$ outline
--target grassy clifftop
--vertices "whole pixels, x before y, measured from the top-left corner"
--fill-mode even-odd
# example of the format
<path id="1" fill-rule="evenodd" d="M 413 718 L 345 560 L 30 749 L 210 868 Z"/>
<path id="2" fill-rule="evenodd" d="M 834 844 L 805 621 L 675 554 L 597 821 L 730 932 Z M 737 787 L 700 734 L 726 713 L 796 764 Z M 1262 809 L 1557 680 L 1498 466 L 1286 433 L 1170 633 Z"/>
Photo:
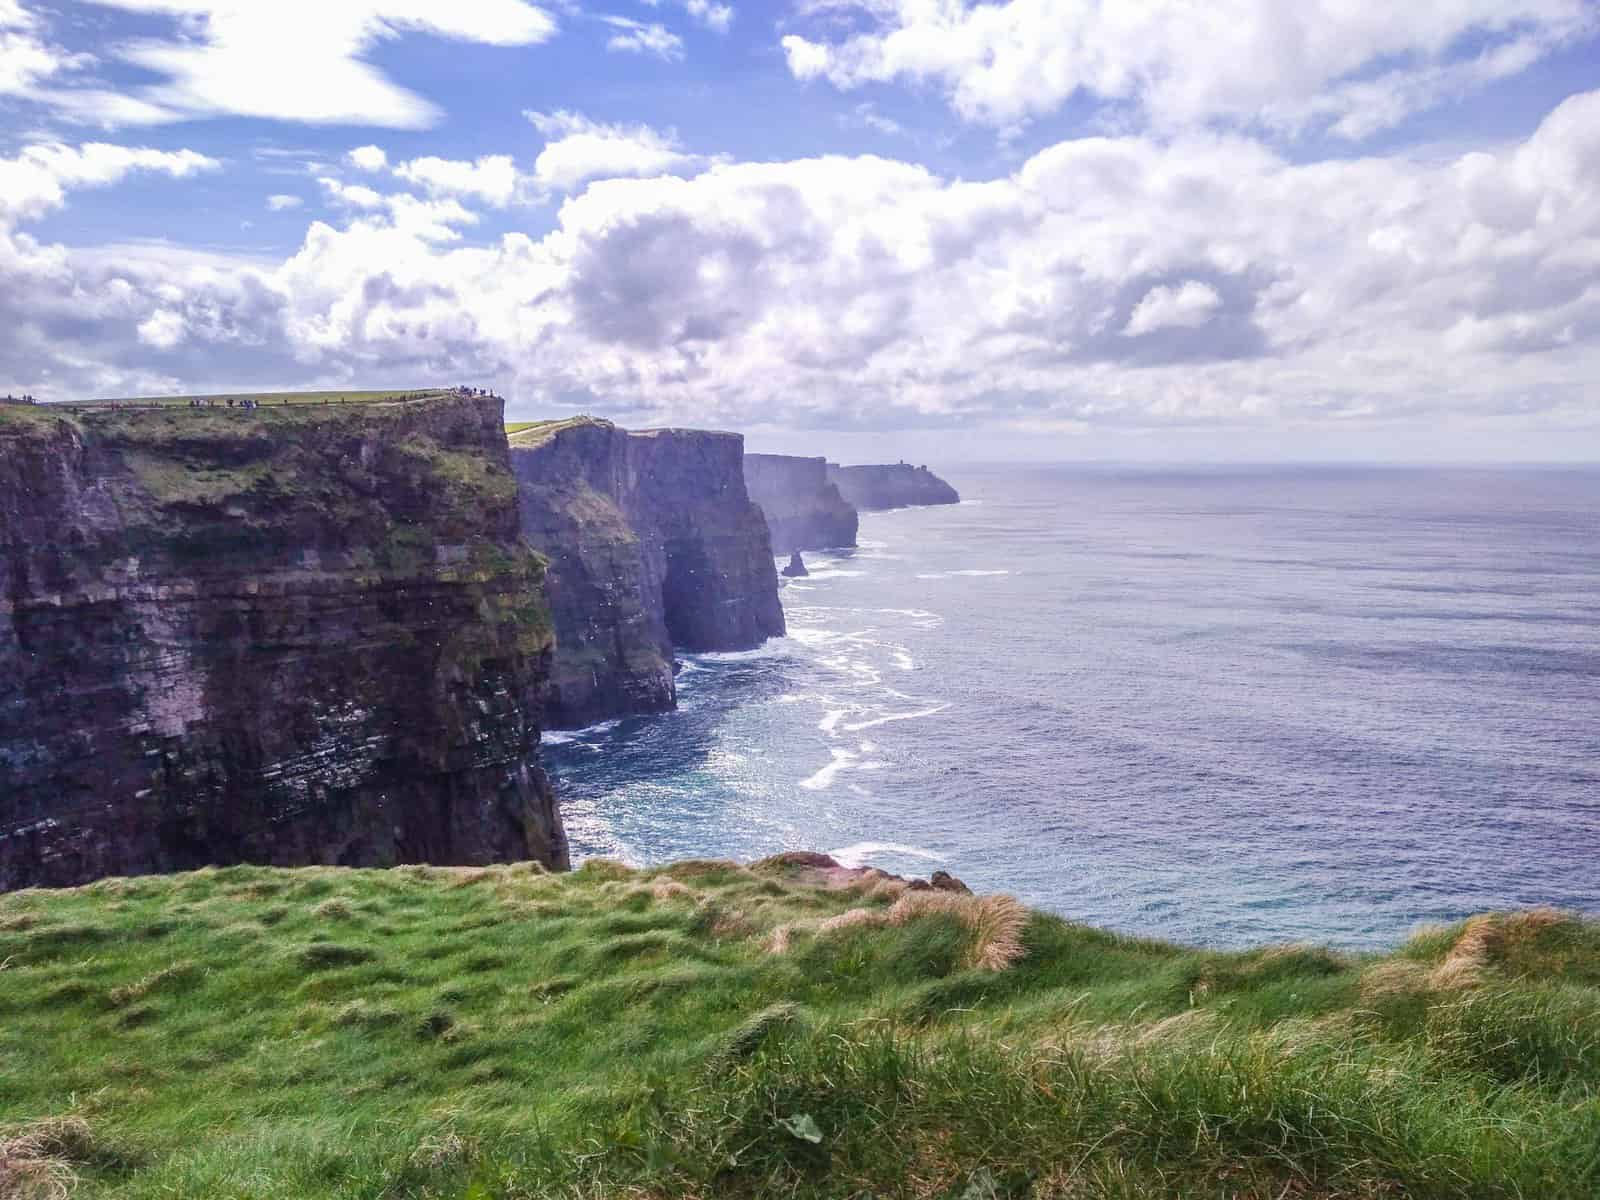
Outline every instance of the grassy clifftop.
<path id="1" fill-rule="evenodd" d="M 1593 1197 L 1600 1189 L 1600 927 L 1547 911 L 1489 917 L 1420 935 L 1387 957 L 1352 957 L 1300 946 L 1221 954 L 1119 937 L 1026 911 L 1008 900 L 911 891 L 891 879 L 774 860 L 754 867 L 694 862 L 642 873 L 599 862 L 564 877 L 527 867 L 374 871 L 226 869 L 0 897 L 0 1194 L 155 1197 L 512 1196 L 1298 1197 L 1479 1196 Z"/>

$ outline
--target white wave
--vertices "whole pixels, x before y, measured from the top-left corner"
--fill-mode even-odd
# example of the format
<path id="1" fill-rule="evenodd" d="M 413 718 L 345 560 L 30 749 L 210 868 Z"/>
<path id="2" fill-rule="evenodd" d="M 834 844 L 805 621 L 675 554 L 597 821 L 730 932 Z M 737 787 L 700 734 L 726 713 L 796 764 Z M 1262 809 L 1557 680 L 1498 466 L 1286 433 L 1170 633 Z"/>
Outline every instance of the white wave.
<path id="1" fill-rule="evenodd" d="M 837 631 L 817 628 L 790 629 L 788 637 L 792 640 L 802 645 L 809 646 L 822 645 L 848 636 Z"/>
<path id="2" fill-rule="evenodd" d="M 852 658 L 847 655 L 837 655 L 816 660 L 818 665 L 847 676 L 858 686 L 878 685 L 881 681 L 881 675 L 871 664 Z"/>
<path id="3" fill-rule="evenodd" d="M 915 663 L 912 657 L 904 650 L 897 649 L 892 652 L 894 659 L 894 665 L 901 670 L 913 670 L 915 667 Z"/>
<path id="4" fill-rule="evenodd" d="M 1003 569 L 994 569 L 990 570 L 978 569 L 967 569 L 945 572 L 918 573 L 916 577 L 920 580 L 934 580 L 955 577 L 971 577 L 1004 576 L 1012 574 L 1011 570 Z"/>
<path id="5" fill-rule="evenodd" d="M 892 714 L 870 720 L 843 725 L 844 731 L 855 732 L 883 725 L 889 723 L 935 715 L 949 708 L 950 704 L 946 702 L 921 710 L 912 712 Z"/>
<path id="6" fill-rule="evenodd" d="M 965 569 L 949 572 L 955 576 L 976 577 L 991 576 L 1007 576 L 1013 573 L 1007 569 Z"/>
<path id="7" fill-rule="evenodd" d="M 840 722 L 849 712 L 845 709 L 829 710 L 818 723 L 817 728 L 822 732 L 831 734 Z"/>
<path id="8" fill-rule="evenodd" d="M 558 745 L 590 740 L 614 730 L 621 722 L 621 717 L 597 723 L 580 729 L 568 731 L 543 731 L 542 742 L 546 744 Z"/>
<path id="9" fill-rule="evenodd" d="M 838 773 L 850 767 L 858 757 L 851 751 L 833 748 L 830 752 L 832 761 L 807 778 L 800 781 L 799 787 L 815 791 L 824 790 L 831 786 Z"/>
<path id="10" fill-rule="evenodd" d="M 861 842 L 828 851 L 829 855 L 842 865 L 850 867 L 862 867 L 870 857 L 891 854 L 916 858 L 932 862 L 944 862 L 944 856 L 922 847 L 895 843 L 871 842 Z"/>
<path id="11" fill-rule="evenodd" d="M 861 577 L 867 572 L 856 570 L 846 570 L 821 566 L 810 571 L 806 578 L 810 580 L 823 580 L 844 577 Z"/>
<path id="12" fill-rule="evenodd" d="M 783 653 L 785 648 L 782 644 L 787 638 L 773 638 L 761 647 L 743 651 L 702 652 L 692 656 L 692 660 L 701 663 L 722 663 L 750 661 L 778 656 Z M 691 656 L 685 656 L 685 661 L 691 661 Z"/>

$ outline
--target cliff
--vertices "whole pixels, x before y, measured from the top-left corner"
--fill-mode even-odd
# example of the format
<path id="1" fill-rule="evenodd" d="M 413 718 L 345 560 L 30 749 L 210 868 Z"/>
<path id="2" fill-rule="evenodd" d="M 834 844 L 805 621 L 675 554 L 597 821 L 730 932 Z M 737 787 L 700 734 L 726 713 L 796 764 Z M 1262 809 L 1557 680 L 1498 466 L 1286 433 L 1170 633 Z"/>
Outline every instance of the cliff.
<path id="1" fill-rule="evenodd" d="M 547 669 L 551 629 L 541 595 L 543 563 L 521 542 L 499 400 L 442 395 L 404 403 L 238 409 L 0 410 L 0 889 L 231 863 L 379 865 L 410 861 L 463 864 L 518 859 L 565 865 L 567 845 L 553 796 L 537 761 L 539 697 Z"/>
<path id="2" fill-rule="evenodd" d="M 960 497 L 955 489 L 923 466 L 913 467 L 904 463 L 894 464 L 842 467 L 832 463 L 827 465 L 827 477 L 850 503 L 863 510 L 880 510 L 904 507 L 960 503 Z"/>
<path id="3" fill-rule="evenodd" d="M 548 593 L 556 635 L 554 662 L 545 695 L 547 719 L 555 727 L 577 727 L 625 713 L 668 709 L 674 704 L 673 648 L 694 652 L 750 649 L 785 631 L 768 531 L 744 487 L 742 438 L 733 434 L 683 430 L 628 432 L 600 419 L 580 418 L 522 429 L 511 436 L 511 461 L 517 479 L 523 536 L 549 558 Z"/>
<path id="4" fill-rule="evenodd" d="M 762 508 L 770 532 L 773 552 L 779 556 L 797 551 L 855 546 L 859 514 L 829 479 L 825 459 L 777 455 L 745 454 L 743 475 L 751 498 Z"/>

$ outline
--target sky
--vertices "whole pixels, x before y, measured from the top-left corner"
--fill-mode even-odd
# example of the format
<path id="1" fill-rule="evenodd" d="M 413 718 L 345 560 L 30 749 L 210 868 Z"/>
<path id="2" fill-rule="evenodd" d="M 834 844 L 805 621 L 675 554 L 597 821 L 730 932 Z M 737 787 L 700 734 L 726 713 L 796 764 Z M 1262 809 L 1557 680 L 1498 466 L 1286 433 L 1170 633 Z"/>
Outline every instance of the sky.
<path id="1" fill-rule="evenodd" d="M 750 449 L 923 460 L 1593 461 L 1600 456 L 1600 0 L 765 0 L 0 0 L 0 389 L 56 399 L 291 388 L 489 386 L 506 396 L 509 420 L 595 413 L 635 428 L 671 424 L 743 430 Z"/>

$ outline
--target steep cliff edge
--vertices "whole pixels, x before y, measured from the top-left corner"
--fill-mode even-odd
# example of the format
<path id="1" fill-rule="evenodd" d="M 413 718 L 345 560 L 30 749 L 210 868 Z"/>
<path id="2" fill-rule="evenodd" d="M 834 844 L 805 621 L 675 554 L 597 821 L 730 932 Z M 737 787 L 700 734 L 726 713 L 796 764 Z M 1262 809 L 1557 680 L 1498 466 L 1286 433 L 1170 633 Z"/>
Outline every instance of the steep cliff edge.
<path id="1" fill-rule="evenodd" d="M 960 497 L 956 490 L 924 466 L 913 467 L 906 463 L 842 467 L 832 463 L 827 465 L 827 477 L 850 503 L 862 510 L 881 510 L 903 507 L 960 503 Z"/>
<path id="2" fill-rule="evenodd" d="M 576 727 L 627 713 L 668 709 L 674 704 L 673 651 L 743 650 L 785 632 L 767 529 L 744 487 L 742 437 L 732 434 L 687 430 L 628 432 L 600 419 L 580 418 L 523 429 L 511 436 L 511 462 L 517 479 L 523 536 L 549 558 L 548 591 L 556 634 L 554 662 L 545 696 L 547 718 L 552 727 Z"/>
<path id="3" fill-rule="evenodd" d="M 744 477 L 749 494 L 765 514 L 775 555 L 801 551 L 855 546 L 858 528 L 858 513 L 829 479 L 826 459 L 747 453 L 744 458 Z"/>
<path id="4" fill-rule="evenodd" d="M 0 889 L 229 863 L 378 865 L 407 861 L 464 864 L 521 858 L 565 866 L 567 844 L 553 796 L 537 762 L 539 698 L 548 665 L 550 626 L 542 595 L 543 562 L 521 541 L 499 400 L 444 395 L 406 403 L 242 409 L 0 411 Z"/>

